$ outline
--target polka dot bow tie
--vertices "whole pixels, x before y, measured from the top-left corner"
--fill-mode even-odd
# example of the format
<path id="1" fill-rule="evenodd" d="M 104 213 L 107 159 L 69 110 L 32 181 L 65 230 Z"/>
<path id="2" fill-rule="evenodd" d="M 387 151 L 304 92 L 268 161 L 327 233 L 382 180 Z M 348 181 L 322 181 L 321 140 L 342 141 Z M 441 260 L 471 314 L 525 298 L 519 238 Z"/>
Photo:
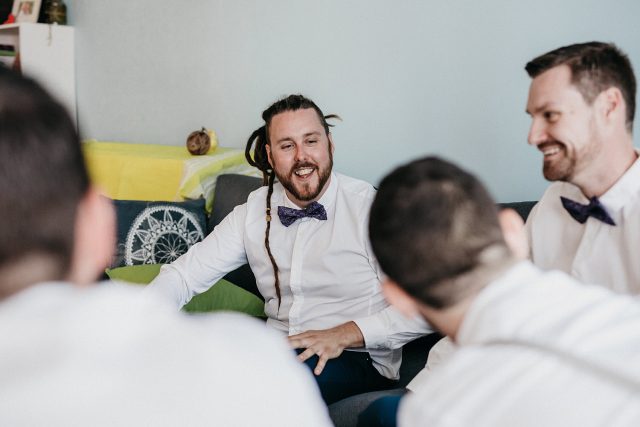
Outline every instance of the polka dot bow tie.
<path id="1" fill-rule="evenodd" d="M 615 223 L 605 208 L 600 202 L 597 197 L 593 196 L 590 200 L 589 204 L 584 205 L 564 197 L 560 197 L 563 206 L 574 219 L 580 223 L 585 223 L 590 216 L 612 226 L 616 225 Z"/>
<path id="2" fill-rule="evenodd" d="M 278 206 L 278 215 L 281 222 L 286 228 L 299 219 L 305 217 L 315 218 L 319 220 L 327 220 L 327 215 L 324 206 L 317 202 L 313 202 L 303 209 L 295 209 L 282 206 Z"/>

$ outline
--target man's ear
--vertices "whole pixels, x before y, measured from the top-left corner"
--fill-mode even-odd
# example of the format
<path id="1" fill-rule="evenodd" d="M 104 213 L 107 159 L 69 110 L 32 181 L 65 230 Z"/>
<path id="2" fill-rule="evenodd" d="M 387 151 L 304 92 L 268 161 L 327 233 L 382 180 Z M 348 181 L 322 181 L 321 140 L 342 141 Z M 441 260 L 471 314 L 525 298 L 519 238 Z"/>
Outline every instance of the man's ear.
<path id="1" fill-rule="evenodd" d="M 517 259 L 527 259 L 529 256 L 529 245 L 524 226 L 524 222 L 520 216 L 515 210 L 506 208 L 500 211 L 498 215 L 499 222 L 506 244 Z"/>
<path id="2" fill-rule="evenodd" d="M 620 89 L 616 87 L 610 87 L 599 94 L 596 99 L 595 103 L 598 111 L 602 113 L 601 116 L 607 124 L 614 123 L 619 121 L 626 122 L 626 117 L 624 99 Z"/>
<path id="3" fill-rule="evenodd" d="M 330 151 L 332 155 L 334 154 L 334 150 L 335 148 L 332 137 L 332 133 L 330 131 L 328 134 L 328 138 L 330 147 Z"/>
<path id="4" fill-rule="evenodd" d="M 80 285 L 85 285 L 94 282 L 111 262 L 116 243 L 116 227 L 115 212 L 111 200 L 100 195 L 94 187 L 90 187 L 78 206 L 76 217 L 74 243 L 70 278 L 71 282 Z"/>
<path id="5" fill-rule="evenodd" d="M 274 168 L 273 162 L 272 160 L 271 147 L 269 143 L 265 144 L 265 149 L 267 154 L 267 158 L 270 166 L 272 167 L 270 168 Z"/>
<path id="6" fill-rule="evenodd" d="M 408 294 L 394 281 L 386 277 L 382 282 L 382 288 L 383 294 L 389 303 L 408 318 L 414 318 L 420 314 L 416 301 Z"/>

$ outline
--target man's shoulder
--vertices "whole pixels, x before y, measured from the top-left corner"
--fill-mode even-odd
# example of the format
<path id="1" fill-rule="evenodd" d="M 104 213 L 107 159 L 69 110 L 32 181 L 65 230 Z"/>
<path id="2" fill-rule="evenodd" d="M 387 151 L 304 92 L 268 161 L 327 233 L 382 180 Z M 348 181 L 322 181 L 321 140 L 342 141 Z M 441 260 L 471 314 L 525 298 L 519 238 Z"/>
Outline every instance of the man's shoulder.
<path id="1" fill-rule="evenodd" d="M 247 198 L 247 202 L 257 197 L 258 198 L 265 198 L 268 191 L 268 185 L 264 185 L 250 192 Z M 274 184 L 274 189 L 281 185 L 277 182 L 275 183 Z"/>
<path id="2" fill-rule="evenodd" d="M 264 207 L 266 204 L 266 200 L 269 189 L 268 185 L 264 185 L 250 192 L 245 203 L 245 205 L 249 208 L 253 206 L 257 206 Z M 275 182 L 273 185 L 272 201 L 273 199 L 273 195 L 277 194 L 283 190 L 282 186 L 279 182 Z"/>
<path id="3" fill-rule="evenodd" d="M 532 209 L 527 219 L 527 224 L 530 225 L 534 222 L 547 221 L 549 216 L 556 218 L 560 218 L 564 208 L 563 209 L 560 197 L 566 197 L 573 200 L 581 201 L 584 197 L 577 186 L 564 182 L 553 182 L 545 191 L 540 199 Z"/>
<path id="4" fill-rule="evenodd" d="M 145 303 L 149 302 L 141 296 L 142 287 L 140 287 L 122 282 L 107 282 L 95 284 L 88 287 L 80 287 L 64 282 L 46 282 L 33 285 L 6 299 L 2 303 L 3 310 L 13 310 L 17 313 L 28 315 L 32 314 L 34 308 L 41 314 L 47 316 L 61 315 L 73 316 L 75 310 L 90 306 L 98 309 L 102 306 L 114 309 L 125 310 L 132 304 Z M 122 305 L 113 305 L 114 301 L 126 303 Z M 103 312 L 99 309 L 97 313 Z"/>
<path id="5" fill-rule="evenodd" d="M 548 186 L 540 200 L 540 201 L 555 200 L 561 196 L 578 199 L 582 194 L 579 188 L 572 184 L 565 182 L 557 181 L 552 183 Z"/>
<path id="6" fill-rule="evenodd" d="M 372 201 L 375 196 L 376 192 L 375 188 L 369 183 L 363 180 L 338 173 L 333 173 L 338 182 L 340 191 L 344 194 Z"/>
<path id="7" fill-rule="evenodd" d="M 143 286 L 114 282 L 106 282 L 81 289 L 68 283 L 44 283 L 30 287 L 13 296 L 6 299 L 0 304 L 0 334 L 5 337 L 0 348 L 7 350 L 11 339 L 22 340 L 29 337 L 35 348 L 46 349 L 47 343 L 56 342 L 61 349 L 73 349 L 78 342 L 92 343 L 90 338 L 102 337 L 94 346 L 104 346 L 104 353 L 118 354 L 136 350 L 137 342 L 148 348 L 161 348 L 167 342 L 179 343 L 183 347 L 209 353 L 209 357 L 223 357 L 217 353 L 221 347 L 225 348 L 225 354 L 233 354 L 233 357 L 258 360 L 267 358 L 274 363 L 281 355 L 290 353 L 285 340 L 274 331 L 269 330 L 263 322 L 238 313 L 219 313 L 194 316 L 176 310 L 149 294 L 142 292 Z M 10 333 L 17 322 L 22 326 L 21 334 Z M 259 356 L 253 351 L 256 347 L 263 349 Z M 86 344 L 87 349 L 95 344 Z"/>
<path id="8" fill-rule="evenodd" d="M 37 414 L 53 414 L 75 420 L 90 420 L 107 389 L 115 387 L 121 390 L 110 404 L 123 408 L 140 396 L 145 396 L 149 401 L 172 408 L 168 413 L 149 414 L 145 407 L 131 407 L 128 416 L 133 420 L 156 425 L 201 424 L 205 420 L 198 414 L 191 415 L 190 408 L 208 405 L 212 407 L 220 424 L 252 425 L 258 421 L 256 415 L 241 409 L 247 403 L 269 402 L 263 416 L 276 420 L 280 413 L 288 426 L 295 417 L 305 425 L 330 425 L 327 416 L 310 374 L 296 359 L 283 337 L 268 329 L 264 323 L 240 314 L 223 313 L 194 316 L 169 309 L 137 291 L 137 287 L 123 288 L 104 284 L 82 290 L 66 285 L 45 284 L 28 290 L 2 303 L 0 313 L 0 331 L 3 338 L 0 349 L 8 365 L 0 372 L 6 377 L 10 374 L 19 382 L 31 378 L 34 358 L 24 357 L 33 354 L 49 356 L 45 373 L 52 377 L 71 378 L 75 387 L 63 391 L 66 399 L 58 400 L 55 392 L 61 385 L 55 382 L 41 382 L 30 388 L 29 400 L 48 402 Z M 184 398 L 177 403 L 165 392 L 183 385 L 188 384 Z M 70 402 L 88 402 L 75 411 L 58 409 Z M 26 417 L 33 413 L 31 406 L 24 404 L 24 412 L 15 416 Z M 6 316 L 9 307 L 14 307 L 11 320 Z M 278 397 L 268 392 L 274 387 L 279 389 Z M 113 375 L 113 362 L 117 361 L 117 375 Z M 287 406 L 292 403 L 294 408 L 287 414 Z M 15 324 L 20 324 L 19 334 L 15 328 Z M 69 364 L 67 358 L 77 363 Z"/>

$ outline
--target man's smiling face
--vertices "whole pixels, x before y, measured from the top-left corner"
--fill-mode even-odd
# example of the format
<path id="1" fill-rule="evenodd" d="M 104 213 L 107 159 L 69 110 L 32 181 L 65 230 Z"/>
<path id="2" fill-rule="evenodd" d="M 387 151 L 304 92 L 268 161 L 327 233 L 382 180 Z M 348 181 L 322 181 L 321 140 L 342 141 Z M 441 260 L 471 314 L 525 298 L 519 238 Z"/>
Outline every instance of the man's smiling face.
<path id="1" fill-rule="evenodd" d="M 269 161 L 275 172 L 278 179 L 284 187 L 290 200 L 300 207 L 305 207 L 312 202 L 318 200 L 326 190 L 331 174 L 333 163 L 333 146 L 330 134 L 326 133 L 318 115 L 313 108 L 282 112 L 273 117 L 268 127 L 269 143 L 266 148 Z"/>
<path id="2" fill-rule="evenodd" d="M 574 182 L 597 156 L 602 148 L 596 123 L 594 107 L 586 102 L 583 96 L 571 81 L 571 71 L 568 66 L 562 65 L 547 70 L 532 80 L 527 105 L 527 112 L 532 118 L 528 139 L 529 144 L 536 146 L 543 154 L 543 174 L 547 180 Z"/>

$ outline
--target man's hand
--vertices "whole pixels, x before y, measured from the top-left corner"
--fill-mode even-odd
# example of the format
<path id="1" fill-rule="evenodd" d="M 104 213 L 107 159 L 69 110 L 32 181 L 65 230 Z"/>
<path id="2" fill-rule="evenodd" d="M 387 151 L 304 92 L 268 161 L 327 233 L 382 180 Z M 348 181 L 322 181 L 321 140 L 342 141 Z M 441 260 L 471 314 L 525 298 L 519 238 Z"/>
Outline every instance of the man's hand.
<path id="1" fill-rule="evenodd" d="M 315 355 L 319 356 L 319 360 L 314 370 L 315 375 L 321 374 L 328 360 L 340 356 L 345 348 L 364 347 L 364 338 L 358 326 L 352 321 L 346 323 L 330 329 L 316 331 L 312 330 L 288 337 L 290 345 L 296 349 L 302 348 L 307 349 L 299 355 L 298 359 L 303 362 Z"/>

